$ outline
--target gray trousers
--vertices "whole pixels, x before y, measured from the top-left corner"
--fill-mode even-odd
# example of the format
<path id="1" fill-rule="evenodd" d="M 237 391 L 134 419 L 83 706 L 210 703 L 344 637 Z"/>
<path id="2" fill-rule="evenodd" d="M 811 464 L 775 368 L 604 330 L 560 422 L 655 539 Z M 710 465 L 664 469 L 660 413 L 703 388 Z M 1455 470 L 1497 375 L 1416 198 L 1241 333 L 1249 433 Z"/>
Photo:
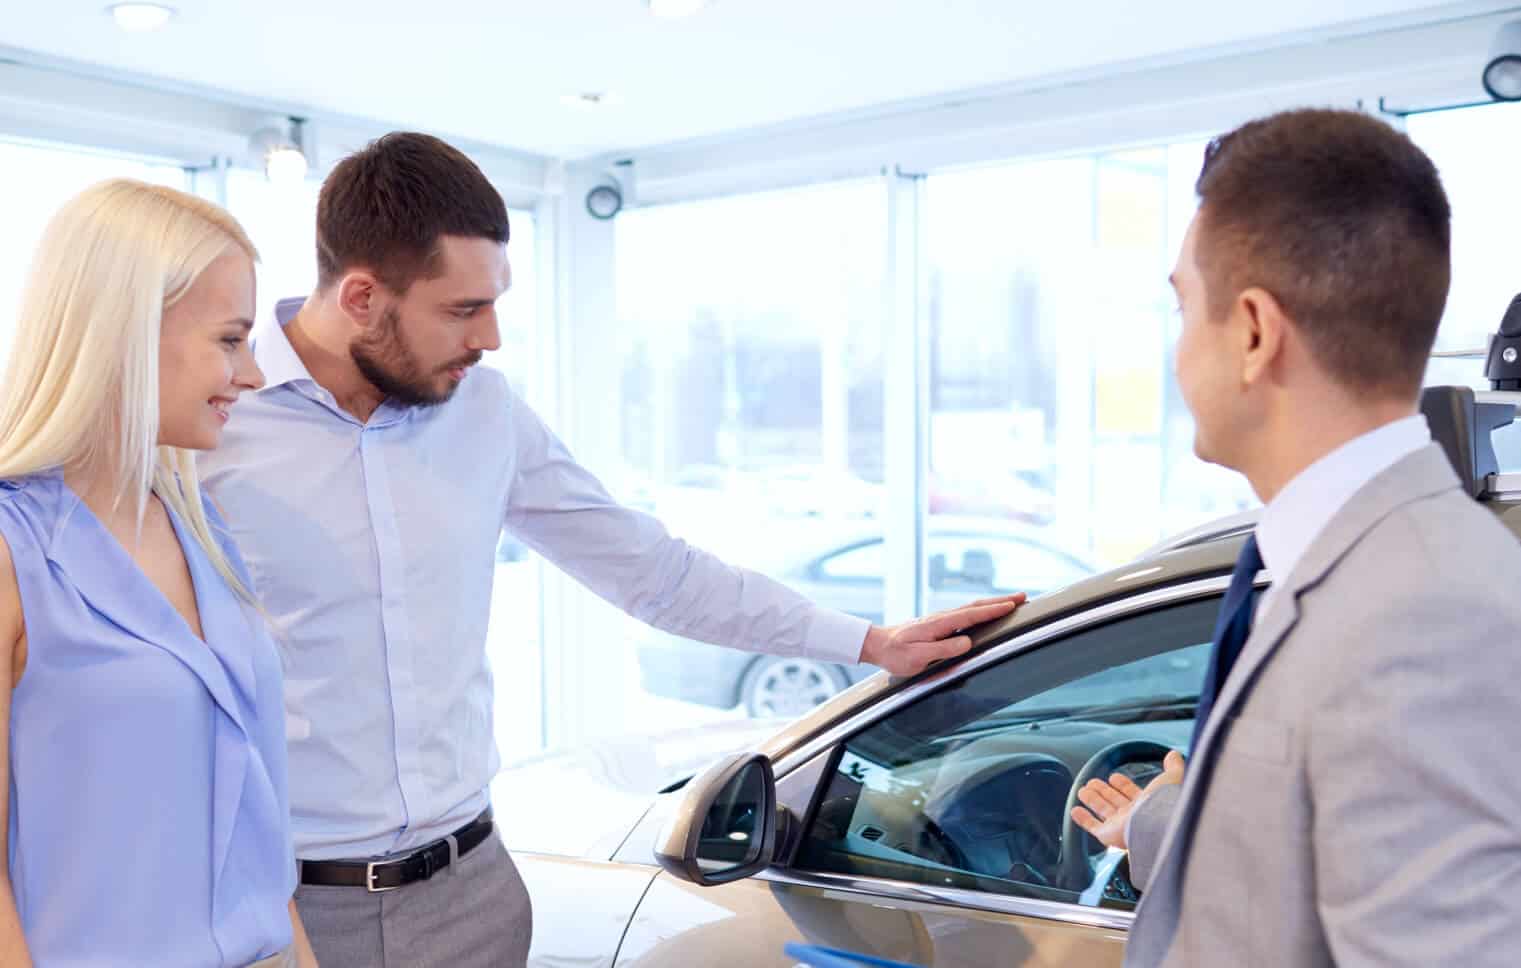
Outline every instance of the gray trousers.
<path id="1" fill-rule="evenodd" d="M 385 893 L 370 893 L 361 887 L 300 885 L 294 898 L 321 968 L 524 968 L 532 933 L 531 905 L 523 882 L 496 831 L 469 854 L 427 879 Z"/>

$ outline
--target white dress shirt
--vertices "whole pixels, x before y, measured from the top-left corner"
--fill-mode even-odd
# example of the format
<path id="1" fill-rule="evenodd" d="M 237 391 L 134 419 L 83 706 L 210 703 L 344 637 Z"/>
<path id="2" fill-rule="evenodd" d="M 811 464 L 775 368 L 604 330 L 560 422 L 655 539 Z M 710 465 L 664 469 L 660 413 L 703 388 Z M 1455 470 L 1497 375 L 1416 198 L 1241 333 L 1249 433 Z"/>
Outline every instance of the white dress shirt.
<path id="1" fill-rule="evenodd" d="M 1432 442 L 1425 416 L 1416 414 L 1385 425 L 1349 441 L 1296 475 L 1263 510 L 1255 532 L 1266 571 L 1276 578 L 1287 578 L 1319 535 L 1355 494 L 1388 468 Z M 1265 614 L 1273 593 L 1271 588 L 1260 599 L 1255 615 Z"/>
<path id="2" fill-rule="evenodd" d="M 473 368 L 450 402 L 420 409 L 387 402 L 361 423 L 314 381 L 282 330 L 303 303 L 286 299 L 254 331 L 254 350 L 268 384 L 235 406 L 221 446 L 199 460 L 204 483 L 226 516 L 281 643 L 285 663 L 292 819 L 297 855 L 303 859 L 361 858 L 409 850 L 448 834 L 484 809 L 499 760 L 492 733 L 492 686 L 485 645 L 497 540 L 503 527 L 591 590 L 640 620 L 674 634 L 738 648 L 855 664 L 870 623 L 819 607 L 759 573 L 732 567 L 670 535 L 656 519 L 617 504 L 493 369 Z"/>

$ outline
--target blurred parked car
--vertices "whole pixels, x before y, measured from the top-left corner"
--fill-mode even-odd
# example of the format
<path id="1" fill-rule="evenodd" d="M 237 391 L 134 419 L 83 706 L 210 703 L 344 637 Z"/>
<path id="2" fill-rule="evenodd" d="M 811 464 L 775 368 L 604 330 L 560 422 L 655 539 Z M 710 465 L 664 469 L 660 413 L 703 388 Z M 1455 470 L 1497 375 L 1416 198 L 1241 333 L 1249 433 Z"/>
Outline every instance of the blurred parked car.
<path id="1" fill-rule="evenodd" d="M 752 717 L 798 716 L 877 670 L 869 666 L 848 667 L 801 657 L 762 656 L 713 646 L 652 630 L 638 649 L 642 686 L 651 694 L 722 708 L 743 704 Z M 1092 574 L 1093 568 L 1081 558 L 1050 543 L 1037 532 L 997 520 L 933 518 L 927 535 L 929 611 L 936 611 L 990 595 L 1022 591 L 1034 596 Z M 881 623 L 884 598 L 884 543 L 880 531 L 868 526 L 856 528 L 852 535 L 797 554 L 778 567 L 761 569 L 821 605 Z"/>

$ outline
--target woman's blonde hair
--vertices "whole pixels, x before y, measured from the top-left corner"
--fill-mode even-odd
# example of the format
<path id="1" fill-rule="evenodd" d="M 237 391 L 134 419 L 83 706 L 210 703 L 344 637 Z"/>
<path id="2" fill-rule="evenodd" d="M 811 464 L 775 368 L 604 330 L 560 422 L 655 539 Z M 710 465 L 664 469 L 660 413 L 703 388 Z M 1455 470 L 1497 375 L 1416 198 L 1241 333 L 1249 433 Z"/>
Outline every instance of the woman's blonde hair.
<path id="1" fill-rule="evenodd" d="M 156 494 L 186 523 L 213 564 L 241 597 L 254 601 L 213 534 L 202 500 L 193 452 L 158 445 L 160 328 L 164 312 L 182 298 L 208 266 L 228 251 L 240 251 L 257 262 L 256 248 L 236 220 L 221 208 L 185 192 L 128 179 L 114 179 L 94 185 L 66 203 L 52 218 L 36 251 L 22 300 L 0 395 L 0 479 L 11 479 L 57 468 L 88 465 L 114 478 L 116 506 L 130 502 L 141 522 L 150 494 Z"/>

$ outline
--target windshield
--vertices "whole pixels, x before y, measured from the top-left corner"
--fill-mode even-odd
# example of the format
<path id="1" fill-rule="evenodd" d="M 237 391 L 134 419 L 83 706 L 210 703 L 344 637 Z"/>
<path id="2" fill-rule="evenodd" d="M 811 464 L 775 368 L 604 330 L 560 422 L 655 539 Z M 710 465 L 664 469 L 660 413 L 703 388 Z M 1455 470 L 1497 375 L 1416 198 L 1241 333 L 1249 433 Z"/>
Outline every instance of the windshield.
<path id="1" fill-rule="evenodd" d="M 1131 706 L 1137 696 L 1195 699 L 1211 645 L 1207 643 L 1147 657 L 1106 669 L 1010 704 L 994 715 L 995 719 L 1026 721 L 1051 717 L 1069 717 L 1080 711 L 1102 711 L 1117 703 Z"/>

